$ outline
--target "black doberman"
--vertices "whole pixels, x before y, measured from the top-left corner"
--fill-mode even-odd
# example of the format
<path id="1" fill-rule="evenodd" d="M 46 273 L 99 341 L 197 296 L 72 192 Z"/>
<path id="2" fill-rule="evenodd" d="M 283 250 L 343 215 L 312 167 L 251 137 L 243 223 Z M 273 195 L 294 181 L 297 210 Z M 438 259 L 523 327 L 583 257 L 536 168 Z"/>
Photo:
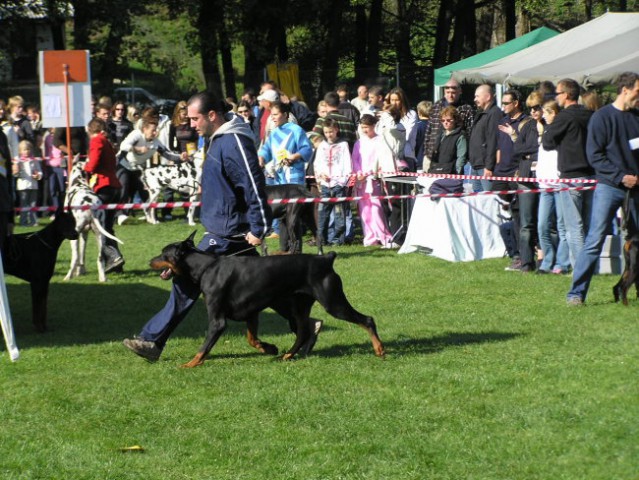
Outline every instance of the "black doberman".
<path id="1" fill-rule="evenodd" d="M 286 229 L 280 231 L 280 250 L 293 254 L 302 253 L 302 242 L 303 224 L 305 224 L 310 228 L 318 247 L 318 254 L 323 254 L 322 243 L 319 237 L 319 231 L 318 227 L 315 203 L 283 203 L 271 205 L 273 212 L 273 218 L 280 218 Z M 267 185 L 265 188 L 268 200 L 281 199 L 317 198 L 304 185 L 294 184 L 284 184 L 280 185 Z"/>
<path id="2" fill-rule="evenodd" d="M 625 268 L 618 283 L 613 288 L 614 301 L 618 303 L 621 298 L 623 305 L 628 305 L 627 292 L 633 284 L 637 290 L 637 295 L 639 298 L 639 232 L 635 232 L 625 241 L 623 249 Z"/>
<path id="3" fill-rule="evenodd" d="M 161 270 L 161 278 L 168 280 L 175 275 L 185 277 L 199 286 L 204 295 L 209 321 L 207 337 L 194 358 L 183 366 L 189 368 L 201 365 L 225 329 L 228 320 L 247 321 L 247 338 L 250 345 L 265 353 L 277 354 L 277 347 L 260 341 L 257 334 L 257 319 L 260 312 L 269 306 L 287 320 L 295 328 L 296 338 L 294 345 L 281 357 L 286 360 L 293 358 L 310 337 L 314 324 L 309 317 L 313 303 L 317 301 L 334 317 L 362 326 L 369 333 L 376 356 L 384 357 L 384 350 L 372 317 L 363 315 L 352 307 L 344 294 L 341 279 L 332 267 L 337 254 L 332 252 L 325 256 L 307 255 L 261 256 L 218 256 L 198 250 L 193 243 L 194 233 L 184 241 L 165 246 L 161 254 L 150 261 L 151 269 Z"/>
<path id="4" fill-rule="evenodd" d="M 59 208 L 56 212 L 54 221 L 39 231 L 32 233 L 12 235 L 6 239 L 3 251 L 3 263 L 5 272 L 24 280 L 30 282 L 32 301 L 32 320 L 37 331 L 44 332 L 47 328 L 47 311 L 49 284 L 54 272 L 58 251 L 61 244 L 65 239 L 73 240 L 78 238 L 74 216 L 68 212 L 64 212 L 63 208 Z"/>

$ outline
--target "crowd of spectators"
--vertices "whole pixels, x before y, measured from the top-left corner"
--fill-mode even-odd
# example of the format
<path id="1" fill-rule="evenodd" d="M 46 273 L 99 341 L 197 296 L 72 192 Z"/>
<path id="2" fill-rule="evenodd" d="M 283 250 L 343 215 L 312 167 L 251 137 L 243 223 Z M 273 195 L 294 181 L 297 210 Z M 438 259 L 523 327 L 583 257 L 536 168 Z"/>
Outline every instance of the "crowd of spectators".
<path id="1" fill-rule="evenodd" d="M 324 95 L 315 109 L 279 90 L 274 81 L 263 82 L 258 91 L 247 88 L 239 101 L 228 97 L 235 113 L 253 130 L 255 146 L 268 183 L 305 183 L 324 197 L 344 197 L 353 192 L 362 197 L 354 216 L 351 202 L 318 204 L 321 239 L 327 244 L 340 245 L 354 241 L 356 229 L 361 229 L 364 245 L 397 248 L 403 241 L 400 201 L 381 201 L 373 197 L 401 193 L 401 185 L 388 180 L 399 172 L 422 174 L 468 174 L 482 177 L 462 183 L 462 179 L 445 184 L 451 192 L 493 190 L 518 190 L 518 194 L 496 195 L 511 218 L 502 234 L 512 263 L 506 268 L 511 271 L 565 274 L 575 268 L 587 238 L 595 194 L 590 190 L 576 189 L 540 192 L 538 188 L 583 187 L 583 181 L 595 179 L 635 193 L 623 175 L 639 175 L 636 138 L 629 153 L 624 151 L 624 162 L 634 158 L 634 165 L 600 156 L 597 133 L 592 126 L 603 103 L 595 90 L 585 91 L 572 79 L 563 79 L 555 85 L 545 81 L 526 96 L 517 89 L 507 89 L 498 100 L 492 85 L 480 85 L 474 90 L 474 103 L 464 102 L 460 83 L 452 79 L 443 86 L 443 98 L 435 102 L 422 101 L 414 108 L 404 91 L 398 87 L 386 91 L 378 85 L 339 86 Z M 146 199 L 140 171 L 153 162 L 177 162 L 190 158 L 203 143 L 189 122 L 185 102 L 179 102 L 171 119 L 151 109 L 141 112 L 123 102 L 106 97 L 93 100 L 94 115 L 106 123 L 106 136 L 118 154 L 117 175 L 122 185 L 117 200 Z M 58 205 L 64 196 L 66 144 L 62 129 L 43 129 L 37 106 L 26 106 L 21 96 L 0 102 L 0 118 L 17 186 L 14 199 L 18 206 Z M 637 121 L 637 95 L 633 96 L 634 74 L 622 74 L 616 98 L 624 98 L 626 137 Z M 86 155 L 88 142 L 85 128 L 74 128 L 72 134 L 72 154 Z M 35 223 L 34 215 L 22 214 L 19 222 L 27 227 Z"/>

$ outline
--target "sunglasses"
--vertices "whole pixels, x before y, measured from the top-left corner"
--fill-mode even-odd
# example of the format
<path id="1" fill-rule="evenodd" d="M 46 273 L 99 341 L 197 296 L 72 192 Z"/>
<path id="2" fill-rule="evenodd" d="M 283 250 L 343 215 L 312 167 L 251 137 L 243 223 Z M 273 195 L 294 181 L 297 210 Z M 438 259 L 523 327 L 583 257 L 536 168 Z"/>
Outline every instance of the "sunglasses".
<path id="1" fill-rule="evenodd" d="M 502 105 L 507 106 L 512 104 L 514 102 L 502 102 Z"/>
<path id="2" fill-rule="evenodd" d="M 559 95 L 567 93 L 564 91 L 556 91 L 556 93 L 555 91 L 556 95 Z"/>
<path id="3" fill-rule="evenodd" d="M 242 114 L 243 113 L 248 113 L 249 111 L 250 110 L 243 109 L 242 110 L 238 110 L 238 113 Z"/>
<path id="4" fill-rule="evenodd" d="M 454 119 L 441 119 L 441 122 L 444 123 L 450 123 L 454 122 Z"/>
<path id="5" fill-rule="evenodd" d="M 540 111 L 544 108 L 540 105 L 535 105 L 529 108 L 531 109 L 529 110 L 534 111 Z"/>

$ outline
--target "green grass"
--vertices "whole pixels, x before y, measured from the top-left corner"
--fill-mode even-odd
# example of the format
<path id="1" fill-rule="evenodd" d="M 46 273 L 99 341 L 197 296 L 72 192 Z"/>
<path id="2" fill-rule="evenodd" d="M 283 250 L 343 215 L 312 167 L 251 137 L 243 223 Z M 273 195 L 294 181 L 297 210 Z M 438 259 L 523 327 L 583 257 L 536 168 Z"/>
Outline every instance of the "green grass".
<path id="1" fill-rule="evenodd" d="M 356 246 L 340 248 L 336 266 L 352 305 L 375 318 L 388 355 L 384 361 L 375 357 L 365 331 L 315 309 L 313 315 L 326 321 L 312 356 L 286 363 L 258 353 L 246 344 L 243 326 L 232 322 L 204 366 L 188 371 L 177 367 L 195 354 L 206 330 L 206 315 L 201 301 L 176 331 L 158 364 L 148 364 L 125 350 L 120 340 L 133 334 L 165 303 L 169 286 L 146 267 L 163 245 L 186 237 L 193 230 L 179 220 L 160 225 L 127 225 L 116 228 L 127 260 L 125 275 L 110 275 L 108 284 L 97 283 L 94 240 L 89 245 L 87 277 L 63 283 L 69 257 L 69 245 L 62 245 L 49 301 L 51 333 L 35 334 L 30 324 L 29 286 L 9 276 L 7 280 L 21 360 L 10 364 L 3 345 L 0 350 L 0 479 L 426 479 L 630 479 L 639 477 L 638 300 L 625 307 L 611 302 L 612 276 L 595 277 L 587 307 L 571 308 L 564 306 L 569 277 L 525 275 L 504 271 L 507 259 L 455 264 L 417 254 L 403 255 Z M 262 315 L 261 337 L 284 350 L 294 343 L 285 321 L 268 311 Z M 121 453 L 121 447 L 141 445 L 145 453 Z"/>

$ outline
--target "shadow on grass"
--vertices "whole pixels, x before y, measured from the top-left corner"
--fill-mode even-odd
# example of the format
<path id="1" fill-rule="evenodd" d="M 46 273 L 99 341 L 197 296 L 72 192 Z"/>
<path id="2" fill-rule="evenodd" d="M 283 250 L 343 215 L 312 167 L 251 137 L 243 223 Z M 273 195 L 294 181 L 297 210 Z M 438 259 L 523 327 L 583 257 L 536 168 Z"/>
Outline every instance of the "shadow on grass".
<path id="1" fill-rule="evenodd" d="M 383 341 L 386 353 L 390 356 L 399 355 L 421 355 L 437 353 L 451 347 L 457 347 L 478 344 L 509 341 L 524 335 L 520 333 L 490 332 L 475 333 L 471 332 L 452 332 L 442 335 L 429 338 L 407 338 L 387 341 Z M 320 340 L 313 353 L 320 356 L 332 357 L 371 352 L 372 348 L 371 343 L 366 343 L 343 345 L 334 345 L 328 348 L 321 348 Z"/>
<path id="2" fill-rule="evenodd" d="M 143 284 L 79 284 L 56 282 L 51 284 L 49 302 L 49 332 L 42 334 L 36 333 L 31 323 L 31 312 L 30 289 L 27 283 L 8 284 L 9 298 L 17 341 L 20 348 L 59 346 L 119 342 L 124 338 L 137 334 L 145 323 L 166 304 L 169 294 L 166 288 L 154 287 Z M 451 347 L 508 341 L 523 335 L 519 333 L 491 332 L 453 332 L 430 338 L 402 338 L 384 341 L 387 355 L 421 355 L 435 353 Z M 282 353 L 295 342 L 288 322 L 276 314 L 268 311 L 260 313 L 260 335 L 272 337 Z M 202 301 L 198 301 L 185 320 L 176 329 L 174 336 L 202 341 L 208 326 L 207 313 Z M 354 354 L 372 355 L 372 347 L 369 341 L 352 344 L 335 344 L 328 347 L 322 347 L 321 335 L 313 354 L 326 357 L 336 357 Z M 230 321 L 224 336 L 244 337 L 246 332 L 245 323 Z M 257 352 L 248 351 L 230 355 L 239 357 L 250 356 Z M 334 327 L 324 324 L 323 333 L 330 331 Z"/>
<path id="3" fill-rule="evenodd" d="M 48 331 L 42 334 L 36 332 L 31 322 L 31 295 L 28 283 L 12 283 L 7 286 L 17 343 L 20 348 L 43 346 L 58 346 L 100 343 L 114 341 L 118 342 L 139 332 L 145 323 L 164 306 L 169 297 L 169 292 L 164 288 L 158 288 L 139 283 L 115 284 L 87 284 L 54 282 L 50 286 L 48 309 Z M 176 329 L 173 336 L 203 340 L 208 326 L 207 311 L 201 299 L 196 304 L 186 318 Z M 259 334 L 291 337 L 277 341 L 287 348 L 294 342 L 287 320 L 272 312 L 261 312 Z M 224 336 L 246 336 L 246 327 L 243 322 L 230 321 Z M 139 271 L 140 276 L 148 275 L 149 271 Z M 128 271 L 127 275 L 135 275 L 135 271 Z"/>

